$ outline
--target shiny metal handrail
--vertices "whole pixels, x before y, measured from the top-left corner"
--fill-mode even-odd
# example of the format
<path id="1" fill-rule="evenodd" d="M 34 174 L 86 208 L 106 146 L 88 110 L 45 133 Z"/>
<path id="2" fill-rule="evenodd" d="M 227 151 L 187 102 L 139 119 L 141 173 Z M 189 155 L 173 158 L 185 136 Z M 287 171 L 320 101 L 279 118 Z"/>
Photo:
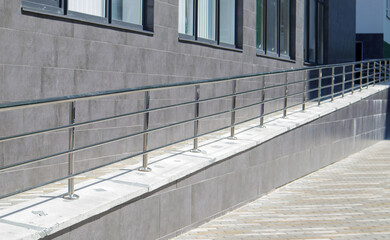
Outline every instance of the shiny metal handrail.
<path id="1" fill-rule="evenodd" d="M 363 88 L 389 79 L 390 59 L 377 59 L 366 61 L 309 67 L 279 71 L 244 75 L 225 78 L 219 78 L 177 83 L 130 88 L 66 96 L 0 104 L 0 113 L 17 109 L 35 107 L 53 104 L 70 103 L 70 121 L 68 125 L 36 131 L 0 138 L 0 143 L 29 136 L 62 130 L 69 130 L 69 150 L 34 159 L 0 167 L 0 172 L 8 170 L 12 168 L 46 160 L 55 157 L 68 155 L 68 175 L 64 177 L 55 179 L 45 183 L 1 196 L 2 198 L 53 182 L 68 179 L 68 193 L 65 197 L 69 199 L 77 199 L 78 197 L 74 192 L 74 181 L 73 177 L 132 157 L 143 155 L 143 164 L 139 171 L 152 171 L 148 166 L 148 153 L 152 151 L 184 141 L 193 140 L 193 152 L 199 152 L 198 145 L 198 138 L 205 135 L 225 129 L 230 128 L 230 139 L 235 139 L 235 126 L 259 118 L 261 127 L 264 123 L 264 117 L 282 111 L 285 118 L 288 108 L 302 105 L 302 110 L 305 110 L 307 101 L 317 101 L 319 106 L 322 100 L 328 98 L 333 101 L 335 96 L 339 95 L 343 97 L 347 91 L 352 93 L 359 88 L 360 92 Z M 109 117 L 92 120 L 79 123 L 74 123 L 75 113 L 75 105 L 77 101 L 86 100 L 91 100 L 104 97 L 135 93 L 145 92 L 145 109 L 134 112 L 116 115 Z M 76 148 L 74 146 L 74 131 L 76 127 L 132 116 L 138 114 L 144 114 L 144 130 L 138 132 L 88 145 Z M 77 152 L 141 135 L 143 136 L 143 151 L 123 158 L 75 173 L 73 155 Z M 195 100 L 154 108 L 149 108 L 150 96 L 150 91 L 164 90 L 179 87 L 195 87 Z M 148 149 L 148 133 L 192 122 L 194 123 L 194 136 L 150 149 Z M 186 105 L 195 105 L 194 118 L 176 122 L 149 129 L 149 113 Z M 220 83 L 233 82 L 233 93 L 200 99 L 200 86 L 206 84 Z M 202 134 L 198 133 L 199 121 L 213 117 L 231 113 L 231 121 L 229 125 Z M 222 99 L 231 99 L 232 103 L 231 109 L 202 116 L 199 115 L 201 103 Z M 237 91 L 238 80 L 262 77 L 262 87 L 244 91 Z M 237 107 L 237 97 L 256 92 L 261 92 L 261 100 L 244 106 Z M 245 109 L 260 106 L 260 115 L 236 122 L 236 112 Z M 265 86 L 265 77 L 280 75 L 285 79 L 283 83 L 269 86 Z M 266 103 L 283 100 L 283 108 L 266 113 L 264 107 Z M 265 90 L 283 88 L 284 95 L 265 100 Z M 295 93 L 289 93 L 288 86 L 296 84 L 303 84 L 303 90 Z M 304 73 L 304 79 L 290 82 L 289 73 L 300 73 Z M 298 97 L 302 95 L 302 102 L 288 105 L 288 99 L 292 97 Z M 307 94 L 317 91 L 317 97 L 308 100 Z M 318 87 L 308 89 L 308 83 L 316 82 Z M 308 77 L 308 73 L 318 72 L 318 77 Z M 330 94 L 322 95 L 322 90 L 330 88 Z M 329 76 L 323 76 L 324 70 L 330 70 Z M 325 79 L 331 80 L 329 85 L 322 84 Z M 336 77 L 341 77 L 341 82 L 335 83 Z M 342 73 L 335 73 L 336 69 L 342 69 Z M 347 84 L 351 84 L 351 88 L 345 89 Z M 339 92 L 334 90 L 338 87 L 342 87 Z M 346 80 L 346 76 L 351 76 L 351 80 Z M 363 87 L 363 77 L 366 82 Z M 354 77 L 358 72 L 359 78 Z M 352 71 L 346 71 L 346 67 Z M 357 86 L 354 84 L 358 81 Z"/>

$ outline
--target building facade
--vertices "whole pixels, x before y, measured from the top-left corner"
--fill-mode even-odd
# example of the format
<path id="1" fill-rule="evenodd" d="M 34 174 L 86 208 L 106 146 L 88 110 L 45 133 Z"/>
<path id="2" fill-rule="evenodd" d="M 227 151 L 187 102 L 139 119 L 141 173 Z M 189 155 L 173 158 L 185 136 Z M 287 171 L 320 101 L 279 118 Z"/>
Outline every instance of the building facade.
<path id="1" fill-rule="evenodd" d="M 304 67 L 308 65 L 353 61 L 355 57 L 355 0 L 150 0 L 0 0 L 0 99 L 3 103 L 157 84 L 172 83 Z M 0 136 L 10 136 L 25 132 L 68 124 L 68 105 L 60 105 L 52 107 L 43 107 L 39 111 L 19 110 L 0 114 Z M 67 132 L 58 132 L 30 138 L 1 143 L 0 165 L 4 166 L 55 152 L 67 150 Z M 1 183 L 10 182 L 1 187 L 2 194 L 36 184 L 40 181 L 66 175 L 66 156 L 0 174 Z M 123 96 L 115 99 L 90 101 L 76 106 L 83 114 L 76 114 L 76 122 L 84 121 L 143 109 L 143 98 L 139 96 Z M 134 117 L 134 119 L 104 123 L 77 129 L 76 147 L 85 145 L 122 135 L 142 128 L 142 117 Z M 141 147 L 140 139 L 133 139 L 117 145 L 77 154 L 76 159 L 79 170 L 109 161 Z M 152 96 L 151 104 L 156 107 L 169 101 L 193 99 L 193 95 L 192 91 L 168 91 L 164 94 Z M 171 114 L 152 118 L 151 126 L 176 120 L 183 116 L 175 111 Z M 157 141 L 170 141 L 178 134 L 192 134 L 189 127 L 190 132 L 170 131 Z M 202 93 L 231 91 L 231 85 L 223 87 L 208 86 Z M 223 107 L 226 101 L 207 106 L 218 109 Z M 277 84 L 281 79 L 269 79 L 267 84 Z"/>
<path id="2" fill-rule="evenodd" d="M 356 41 L 357 39 L 356 48 L 357 60 L 364 59 L 372 59 L 386 57 L 390 57 L 390 0 L 375 0 L 371 1 L 357 0 L 356 3 Z"/>

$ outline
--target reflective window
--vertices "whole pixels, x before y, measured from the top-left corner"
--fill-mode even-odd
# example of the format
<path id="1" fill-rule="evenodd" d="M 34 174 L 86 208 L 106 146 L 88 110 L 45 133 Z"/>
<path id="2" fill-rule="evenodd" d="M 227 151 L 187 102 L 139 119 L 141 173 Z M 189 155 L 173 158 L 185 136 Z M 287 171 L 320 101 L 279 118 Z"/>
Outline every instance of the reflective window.
<path id="1" fill-rule="evenodd" d="M 266 27 L 267 25 L 266 32 L 267 45 L 266 47 L 267 51 L 272 52 L 277 52 L 277 42 L 278 38 L 277 37 L 278 31 L 277 27 L 278 23 L 277 0 L 268 0 L 267 3 L 267 8 L 266 15 L 267 13 L 266 22 Z"/>
<path id="2" fill-rule="evenodd" d="M 21 0 L 22 6 L 24 12 L 33 12 L 43 14 L 48 14 L 53 17 L 57 17 L 66 16 L 65 21 L 70 20 L 81 21 L 84 23 L 91 23 L 95 25 L 101 25 L 115 28 L 135 30 L 136 31 L 142 31 L 147 34 L 153 31 L 154 15 L 154 0 Z"/>
<path id="3" fill-rule="evenodd" d="M 192 35 L 194 34 L 193 29 L 194 25 L 193 27 L 194 15 L 193 17 L 194 9 L 194 1 L 192 0 L 179 0 L 179 22 L 178 20 L 179 28 L 179 33 L 188 35 Z"/>
<path id="4" fill-rule="evenodd" d="M 106 11 L 105 0 L 82 0 L 84 1 L 76 0 L 68 0 L 68 10 L 82 13 L 95 16 L 104 17 L 106 16 Z"/>
<path id="5" fill-rule="evenodd" d="M 257 31 L 256 42 L 257 48 L 264 50 L 264 18 L 263 9 L 264 5 L 263 0 L 257 0 L 257 24 L 256 33 Z"/>
<path id="6" fill-rule="evenodd" d="M 142 23 L 142 10 L 143 12 L 142 4 L 142 0 L 112 0 L 112 18 L 115 20 L 131 23 L 141 25 Z"/>
<path id="7" fill-rule="evenodd" d="M 324 62 L 324 10 L 325 12 L 324 2 L 321 0 L 306 0 L 306 15 L 305 38 L 305 61 L 312 63 L 323 64 Z"/>
<path id="8" fill-rule="evenodd" d="M 316 10 L 316 0 L 310 0 L 309 13 L 309 30 L 310 34 L 308 36 L 309 40 L 308 41 L 309 44 L 308 49 L 308 57 L 310 62 L 315 62 L 316 56 Z"/>
<path id="9" fill-rule="evenodd" d="M 256 29 L 257 33 L 256 42 L 257 48 L 267 54 L 290 57 L 290 49 L 291 25 L 290 21 L 291 13 L 291 0 L 257 0 L 257 25 Z"/>
<path id="10" fill-rule="evenodd" d="M 197 25 L 198 23 L 198 37 L 201 38 L 211 40 L 215 40 L 215 36 L 216 16 L 216 0 L 198 0 L 198 17 L 197 15 L 198 20 Z"/>
<path id="11" fill-rule="evenodd" d="M 281 0 L 280 3 L 280 54 L 285 55 L 289 55 L 290 33 L 290 1 L 288 0 Z"/>
<path id="12" fill-rule="evenodd" d="M 220 22 L 223 24 L 220 24 L 220 41 L 226 43 L 234 45 L 235 41 L 235 0 L 220 0 Z"/>
<path id="13" fill-rule="evenodd" d="M 178 16 L 178 30 L 181 39 L 185 39 L 198 40 L 203 43 L 224 45 L 228 47 L 236 47 L 237 43 L 236 34 L 237 36 L 237 27 L 239 29 L 238 33 L 241 33 L 241 28 L 237 26 L 237 6 L 239 0 L 179 0 Z"/>

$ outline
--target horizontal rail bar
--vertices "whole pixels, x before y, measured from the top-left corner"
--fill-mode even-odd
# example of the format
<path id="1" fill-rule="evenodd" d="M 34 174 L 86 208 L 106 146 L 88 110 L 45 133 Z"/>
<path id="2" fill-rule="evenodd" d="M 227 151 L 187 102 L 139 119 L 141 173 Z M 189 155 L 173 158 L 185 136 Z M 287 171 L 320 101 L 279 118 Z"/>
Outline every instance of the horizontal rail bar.
<path id="1" fill-rule="evenodd" d="M 69 125 L 31 132 L 7 137 L 0 138 L 0 142 L 12 139 L 66 129 L 127 117 L 138 114 L 167 109 L 171 108 L 216 100 L 231 97 L 236 97 L 251 93 L 288 86 L 301 83 L 306 83 L 317 80 L 331 79 L 336 77 L 352 75 L 356 73 L 360 74 L 360 81 L 362 77 L 367 79 L 367 86 L 383 80 L 381 72 L 377 73 L 374 70 L 379 69 L 386 73 L 387 66 L 375 62 L 379 60 L 357 62 L 360 63 L 373 63 L 373 67 L 367 65 L 368 69 L 355 68 L 355 64 L 348 66 L 345 64 L 335 64 L 273 72 L 252 74 L 223 78 L 200 80 L 196 81 L 131 88 L 98 92 L 86 94 L 81 94 L 68 96 L 0 104 L 0 112 L 17 109 L 70 102 L 74 102 L 78 100 L 88 100 L 110 96 L 117 96 L 125 94 L 157 90 L 165 90 L 180 87 L 219 83 L 248 79 L 262 76 L 264 77 L 293 72 L 305 71 L 305 75 L 308 71 L 319 69 L 337 70 L 338 67 L 349 68 L 354 69 L 350 72 L 344 72 L 344 74 L 336 74 L 296 81 L 292 82 L 288 82 L 286 77 L 286 83 L 273 85 L 215 97 L 179 103 L 156 108 L 142 110 L 134 112 L 122 114 L 110 117 L 102 118 Z M 289 94 L 287 92 L 282 96 L 257 102 L 232 109 L 189 119 L 142 131 L 84 146 L 38 158 L 13 164 L 6 166 L 0 167 L 0 172 L 17 167 L 42 161 L 52 158 L 62 156 L 112 143 L 126 139 L 192 122 L 210 118 L 259 105 L 300 95 L 337 86 L 348 83 L 359 81 L 353 77 L 352 80 L 345 81 L 331 85 L 327 85 L 305 91 Z M 259 116 L 251 117 L 239 122 L 235 122 L 226 126 L 191 137 L 181 139 L 177 141 L 150 149 L 107 163 L 86 170 L 44 183 L 41 186 L 58 181 L 71 178 L 80 174 L 88 172 L 129 158 L 139 156 L 175 144 L 229 128 L 263 117 L 279 112 L 298 106 L 303 104 L 300 102 L 289 106 L 285 104 L 285 106 Z M 335 92 L 305 101 L 306 103 L 317 100 L 341 95 L 352 90 L 361 88 L 361 85 L 357 87 L 353 85 L 351 87 L 342 92 Z M 39 185 L 33 187 L 18 191 L 18 193 L 35 188 Z M 0 197 L 9 196 L 16 194 L 12 193 Z M 362 76 L 363 71 L 366 75 Z M 361 71 L 354 71 L 358 69 Z"/>
<path id="2" fill-rule="evenodd" d="M 218 78 L 201 80 L 185 82 L 147 86 L 132 88 L 119 89 L 113 90 L 103 91 L 91 93 L 87 93 L 57 97 L 48 98 L 25 101 L 6 103 L 0 104 L 0 111 L 30 107 L 35 106 L 42 106 L 55 103 L 57 104 L 62 103 L 66 103 L 74 101 L 83 100 L 88 100 L 111 96 L 117 96 L 130 93 L 149 91 L 160 89 L 166 89 L 196 85 L 209 84 L 230 81 L 237 80 L 241 80 L 249 78 L 264 76 L 269 76 L 287 73 L 304 71 L 320 69 L 325 69 L 335 67 L 341 67 L 345 65 L 350 65 L 354 63 L 371 63 L 377 61 L 390 60 L 390 59 L 380 59 L 370 60 L 358 62 L 351 62 L 339 64 L 324 65 L 295 69 L 283 70 L 279 71 L 259 73 L 235 76 L 223 78 Z"/>

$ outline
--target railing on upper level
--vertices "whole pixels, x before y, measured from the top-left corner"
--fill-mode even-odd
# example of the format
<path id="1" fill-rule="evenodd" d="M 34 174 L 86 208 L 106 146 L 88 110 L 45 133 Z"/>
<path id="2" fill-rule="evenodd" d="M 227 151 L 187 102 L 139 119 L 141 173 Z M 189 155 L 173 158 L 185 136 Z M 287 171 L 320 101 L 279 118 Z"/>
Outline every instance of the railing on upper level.
<path id="1" fill-rule="evenodd" d="M 308 102 L 320 105 L 323 100 L 333 101 L 336 96 L 344 97 L 346 93 L 350 94 L 381 82 L 389 80 L 390 59 L 380 59 L 367 61 L 311 67 L 281 71 L 253 74 L 224 78 L 175 83 L 132 88 L 66 96 L 0 104 L 0 114 L 6 111 L 27 108 L 34 108 L 39 106 L 69 103 L 69 124 L 56 127 L 7 136 L 0 136 L 0 143 L 32 136 L 64 130 L 68 130 L 69 149 L 52 154 L 32 159 L 17 162 L 0 167 L 0 173 L 14 168 L 62 156 L 68 156 L 68 174 L 64 177 L 52 179 L 43 183 L 6 194 L 0 197 L 3 198 L 47 184 L 68 179 L 68 192 L 64 197 L 68 199 L 77 199 L 78 197 L 74 192 L 74 177 L 81 174 L 130 158 L 143 155 L 142 165 L 138 170 L 147 172 L 152 170 L 148 165 L 148 153 L 155 150 L 184 141 L 193 140 L 193 152 L 199 152 L 198 145 L 199 137 L 228 128 L 230 128 L 230 139 L 235 140 L 235 127 L 239 124 L 259 119 L 259 126 L 263 126 L 265 116 L 280 112 L 282 117 L 286 117 L 288 109 L 300 106 L 304 112 Z M 131 94 L 144 92 L 144 109 L 127 113 L 75 123 L 76 103 L 80 101 L 93 100 L 98 98 Z M 143 148 L 141 152 L 112 161 L 77 172 L 74 171 L 74 153 L 94 148 L 137 136 L 143 136 Z M 75 128 L 128 117 L 143 114 L 143 130 L 133 133 L 87 145 L 75 147 Z M 151 92 L 185 87 L 194 87 L 194 100 L 150 108 L 150 96 Z M 160 145 L 153 148 L 148 148 L 148 134 L 161 130 L 188 123 L 193 124 L 193 137 L 184 137 L 176 141 Z M 174 108 L 192 105 L 193 118 L 167 123 L 150 129 L 150 113 L 158 111 L 164 111 Z M 224 114 L 230 114 L 230 124 L 199 134 L 199 125 L 201 120 L 205 120 Z M 232 83 L 231 93 L 220 95 L 215 95 L 205 98 L 201 98 L 201 85 Z M 231 101 L 231 107 L 221 111 L 217 111 L 209 114 L 201 115 L 201 104 L 221 99 Z M 255 93 L 259 96 L 253 103 L 237 106 L 237 97 Z M 236 115 L 237 111 L 254 108 L 258 108 L 259 114 L 249 114 L 238 122 Z M 238 91 L 239 83 L 247 80 L 254 81 L 260 87 Z M 266 103 L 273 107 L 266 112 Z M 277 105 L 269 103 L 280 102 Z M 270 84 L 265 84 L 267 79 Z"/>

